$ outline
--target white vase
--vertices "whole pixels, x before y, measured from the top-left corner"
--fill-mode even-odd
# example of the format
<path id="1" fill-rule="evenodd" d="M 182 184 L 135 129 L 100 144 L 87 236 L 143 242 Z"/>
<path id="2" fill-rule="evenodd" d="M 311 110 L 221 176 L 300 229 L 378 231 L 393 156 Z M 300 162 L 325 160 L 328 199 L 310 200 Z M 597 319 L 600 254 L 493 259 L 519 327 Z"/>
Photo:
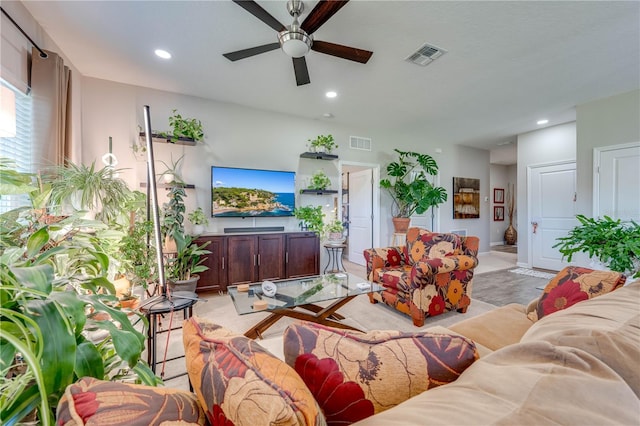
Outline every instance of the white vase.
<path id="1" fill-rule="evenodd" d="M 192 235 L 197 236 L 201 235 L 204 231 L 204 225 L 200 224 L 195 224 L 197 225 L 193 225 L 192 230 Z"/>

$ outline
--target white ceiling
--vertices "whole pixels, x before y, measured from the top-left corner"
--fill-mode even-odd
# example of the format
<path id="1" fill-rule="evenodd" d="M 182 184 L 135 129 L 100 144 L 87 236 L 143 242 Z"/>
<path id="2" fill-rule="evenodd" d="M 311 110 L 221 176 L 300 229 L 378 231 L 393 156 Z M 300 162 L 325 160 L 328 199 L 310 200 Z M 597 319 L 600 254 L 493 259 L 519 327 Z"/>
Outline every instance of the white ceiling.
<path id="1" fill-rule="evenodd" d="M 515 135 L 537 129 L 536 119 L 549 118 L 548 126 L 574 120 L 576 104 L 640 88 L 640 2 L 579 1 L 466 1 L 351 1 L 313 34 L 316 39 L 374 51 L 371 61 L 365 65 L 314 52 L 306 57 L 312 84 L 296 87 L 291 60 L 280 49 L 235 62 L 228 61 L 221 54 L 277 41 L 276 32 L 231 1 L 26 1 L 24 5 L 83 75 L 207 98 L 314 119 L 327 120 L 372 130 L 395 132 L 410 129 L 421 133 L 425 139 L 490 149 L 515 139 Z M 425 68 L 403 60 L 426 41 L 449 52 Z M 286 26 L 291 23 L 284 1 L 257 0 L 260 5 Z M 152 53 L 158 46 L 173 53 L 172 61 L 162 61 Z M 338 98 L 329 101 L 323 95 L 329 88 L 338 92 Z M 301 21 L 317 2 L 307 1 Z M 321 116 L 328 111 L 334 115 L 330 120 Z"/>

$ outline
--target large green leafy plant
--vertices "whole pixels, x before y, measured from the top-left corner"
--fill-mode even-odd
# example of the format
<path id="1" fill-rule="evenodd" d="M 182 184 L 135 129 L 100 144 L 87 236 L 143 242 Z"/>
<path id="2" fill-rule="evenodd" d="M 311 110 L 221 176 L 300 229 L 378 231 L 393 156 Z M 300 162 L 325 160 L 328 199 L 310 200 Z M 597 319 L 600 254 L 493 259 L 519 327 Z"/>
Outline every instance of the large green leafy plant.
<path id="1" fill-rule="evenodd" d="M 145 336 L 135 329 L 128 315 L 118 307 L 112 283 L 106 278 L 110 260 L 101 248 L 100 238 L 109 230 L 105 223 L 82 219 L 75 215 L 62 219 L 49 216 L 45 208 L 51 193 L 49 185 L 29 175 L 17 172 L 3 159 L 0 163 L 0 195 L 28 193 L 32 205 L 0 214 L 0 418 L 0 423 L 7 425 L 16 424 L 29 414 L 35 412 L 39 423 L 46 425 L 53 424 L 54 410 L 67 385 L 86 375 L 102 379 L 129 379 L 155 385 L 158 380 L 140 357 L 144 347 Z M 106 320 L 97 313 L 106 313 Z"/>
<path id="2" fill-rule="evenodd" d="M 619 219 L 615 220 L 607 216 L 600 219 L 590 218 L 583 215 L 577 215 L 576 219 L 581 223 L 569 231 L 568 235 L 557 239 L 558 243 L 553 246 L 559 250 L 567 261 L 571 262 L 575 254 L 581 252 L 588 254 L 589 258 L 595 257 L 613 271 L 624 273 L 629 273 L 636 278 L 640 277 L 640 225 L 634 221 L 623 221 Z"/>
<path id="3" fill-rule="evenodd" d="M 442 187 L 435 186 L 429 181 L 428 176 L 435 176 L 438 172 L 438 167 L 436 162 L 430 155 L 394 149 L 398 156 L 397 160 L 388 164 L 386 169 L 388 177 L 380 181 L 380 186 L 387 191 L 393 200 L 392 215 L 396 217 L 409 217 L 415 213 L 422 214 L 430 208 L 435 207 L 447 200 L 446 190 Z"/>

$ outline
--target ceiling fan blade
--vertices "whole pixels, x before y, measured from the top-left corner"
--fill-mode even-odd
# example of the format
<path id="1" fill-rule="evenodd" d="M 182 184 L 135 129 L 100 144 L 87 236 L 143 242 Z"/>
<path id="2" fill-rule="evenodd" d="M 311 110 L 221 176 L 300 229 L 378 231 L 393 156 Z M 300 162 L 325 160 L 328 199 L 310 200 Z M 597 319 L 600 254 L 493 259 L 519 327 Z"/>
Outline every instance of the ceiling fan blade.
<path id="1" fill-rule="evenodd" d="M 235 61 L 246 58 L 256 55 L 274 50 L 280 48 L 280 43 L 271 43 L 269 44 L 232 52 L 223 54 L 223 56 L 232 61 Z"/>
<path id="2" fill-rule="evenodd" d="M 336 13 L 341 8 L 350 0 L 320 0 L 314 8 L 304 20 L 300 27 L 309 34 L 313 33 Z"/>
<path id="3" fill-rule="evenodd" d="M 275 30 L 280 32 L 286 29 L 284 25 L 282 24 L 259 5 L 255 1 L 251 0 L 232 0 L 237 4 L 243 8 L 269 26 Z"/>
<path id="4" fill-rule="evenodd" d="M 365 64 L 369 60 L 373 53 L 373 52 L 328 42 L 320 41 L 313 41 L 312 50 L 322 53 L 353 61 Z"/>
<path id="5" fill-rule="evenodd" d="M 310 83 L 310 80 L 307 66 L 306 61 L 304 57 L 298 58 L 292 58 L 293 64 L 296 80 L 297 86 L 305 85 Z"/>

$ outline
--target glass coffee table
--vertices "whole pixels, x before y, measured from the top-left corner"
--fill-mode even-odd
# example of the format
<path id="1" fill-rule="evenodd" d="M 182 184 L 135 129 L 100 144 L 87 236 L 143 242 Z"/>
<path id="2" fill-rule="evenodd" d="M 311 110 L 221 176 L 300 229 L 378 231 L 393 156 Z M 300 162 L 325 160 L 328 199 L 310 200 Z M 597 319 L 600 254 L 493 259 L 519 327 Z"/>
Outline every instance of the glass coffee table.
<path id="1" fill-rule="evenodd" d="M 228 286 L 228 292 L 239 315 L 249 314 L 259 312 L 270 312 L 271 315 L 259 322 L 246 332 L 245 336 L 254 339 L 258 337 L 262 338 L 262 333 L 283 317 L 290 317 L 344 329 L 358 330 L 340 321 L 345 318 L 336 311 L 357 296 L 384 290 L 379 284 L 373 283 L 349 273 L 334 273 L 317 276 L 275 281 L 276 293 L 268 297 L 262 289 L 262 282 L 245 285 Z M 327 301 L 333 302 L 324 307 L 316 304 Z"/>

